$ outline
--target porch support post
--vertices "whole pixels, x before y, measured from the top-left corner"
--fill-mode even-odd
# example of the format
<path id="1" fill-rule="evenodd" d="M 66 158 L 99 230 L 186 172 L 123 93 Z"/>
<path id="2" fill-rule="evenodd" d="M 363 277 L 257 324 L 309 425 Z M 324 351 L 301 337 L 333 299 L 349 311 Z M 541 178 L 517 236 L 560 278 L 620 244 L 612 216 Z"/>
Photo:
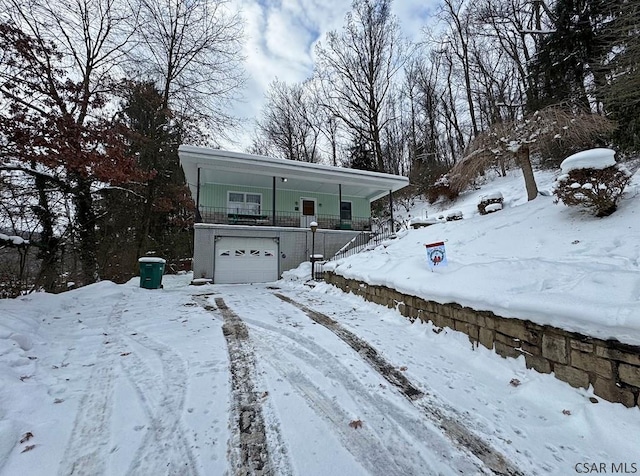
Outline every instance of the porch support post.
<path id="1" fill-rule="evenodd" d="M 391 224 L 391 233 L 395 233 L 394 224 L 393 209 L 393 205 L 392 190 L 389 190 L 389 204 L 390 208 Z"/>
<path id="2" fill-rule="evenodd" d="M 201 223 L 202 219 L 199 206 L 200 204 L 200 167 L 198 167 L 197 170 L 197 174 L 196 195 L 196 200 L 195 221 L 197 223 Z"/>
<path id="3" fill-rule="evenodd" d="M 339 214 L 339 229 L 342 229 L 342 216 L 341 212 L 342 196 L 342 191 L 341 184 L 339 184 L 339 204 L 338 208 Z"/>
<path id="4" fill-rule="evenodd" d="M 272 226 L 276 226 L 276 178 L 277 177 L 273 176 L 272 187 Z"/>

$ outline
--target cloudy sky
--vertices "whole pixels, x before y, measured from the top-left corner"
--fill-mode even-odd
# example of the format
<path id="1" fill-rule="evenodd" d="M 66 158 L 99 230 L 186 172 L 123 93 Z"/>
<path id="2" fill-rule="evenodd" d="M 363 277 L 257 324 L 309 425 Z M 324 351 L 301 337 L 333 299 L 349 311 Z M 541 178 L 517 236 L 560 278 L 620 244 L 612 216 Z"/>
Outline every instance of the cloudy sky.
<path id="1" fill-rule="evenodd" d="M 350 10 L 352 0 L 232 0 L 231 6 L 240 11 L 245 20 L 245 50 L 248 81 L 244 92 L 245 102 L 236 106 L 234 114 L 246 120 L 245 128 L 235 137 L 236 143 L 222 143 L 223 148 L 243 151 L 250 143 L 254 120 L 259 117 L 264 100 L 264 94 L 271 82 L 276 79 L 290 83 L 303 81 L 311 76 L 314 62 L 313 53 L 315 44 L 324 39 L 326 32 L 342 29 L 346 13 Z M 398 17 L 404 36 L 418 40 L 424 27 L 439 0 L 393 0 L 393 12 Z"/>

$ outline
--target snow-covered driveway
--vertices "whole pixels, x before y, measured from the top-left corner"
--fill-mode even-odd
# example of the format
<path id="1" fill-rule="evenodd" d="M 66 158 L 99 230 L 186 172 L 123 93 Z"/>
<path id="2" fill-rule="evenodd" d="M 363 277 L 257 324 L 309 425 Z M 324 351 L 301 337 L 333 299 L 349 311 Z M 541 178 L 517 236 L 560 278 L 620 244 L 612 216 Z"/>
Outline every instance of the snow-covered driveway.
<path id="1" fill-rule="evenodd" d="M 136 281 L 120 286 L 105 282 L 57 296 L 38 294 L 0 304 L 0 475 L 177 475 L 294 474 L 298 475 L 575 474 L 575 465 L 587 462 L 637 463 L 634 435 L 640 430 L 640 412 L 607 402 L 591 403 L 589 391 L 572 389 L 548 376 L 525 370 L 524 365 L 473 347 L 463 336 L 406 321 L 398 313 L 343 294 L 321 283 L 313 289 L 300 284 L 284 282 L 273 285 L 188 286 L 188 277 L 165 276 L 165 290 L 138 289 Z"/>
<path id="2" fill-rule="evenodd" d="M 425 417 L 433 413 L 409 403 L 424 399 L 425 394 L 413 386 L 398 369 L 383 360 L 372 347 L 326 316 L 307 309 L 299 310 L 290 299 L 282 299 L 282 294 L 253 289 L 251 293 L 237 287 L 222 293 L 232 308 L 242 309 L 242 317 L 229 310 L 222 297 L 214 300 L 225 318 L 245 323 L 249 330 L 245 345 L 247 349 L 253 348 L 258 371 L 256 376 L 268 396 L 261 405 L 266 417 L 267 440 L 274 442 L 275 452 L 282 460 L 277 471 L 287 473 L 293 466 L 301 474 L 429 474 L 450 473 L 471 474 L 483 472 L 483 465 L 468 453 L 473 450 L 502 473 L 508 466 L 501 458 L 475 438 L 461 438 L 461 445 L 454 445 L 434 422 L 441 423 L 447 430 L 450 425 L 455 436 L 467 437 L 452 421 Z M 246 401 L 236 407 L 240 416 L 246 409 Z M 251 356 L 241 355 L 238 359 L 251 360 Z M 238 461 L 251 460 L 250 453 Z"/>

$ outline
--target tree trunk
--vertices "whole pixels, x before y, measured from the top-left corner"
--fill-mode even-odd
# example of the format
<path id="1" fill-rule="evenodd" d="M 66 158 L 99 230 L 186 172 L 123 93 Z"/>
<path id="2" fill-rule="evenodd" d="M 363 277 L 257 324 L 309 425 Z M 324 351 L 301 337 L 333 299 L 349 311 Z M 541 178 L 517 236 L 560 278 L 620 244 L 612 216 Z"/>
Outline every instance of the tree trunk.
<path id="1" fill-rule="evenodd" d="M 530 201 L 536 198 L 538 194 L 538 190 L 533 171 L 530 159 L 530 151 L 528 146 L 523 146 L 516 154 L 516 160 L 523 172 L 528 200 Z"/>
<path id="2" fill-rule="evenodd" d="M 90 183 L 81 177 L 77 178 L 77 185 L 74 200 L 76 210 L 76 220 L 79 240 L 78 241 L 80 264 L 81 269 L 79 275 L 82 285 L 86 285 L 99 281 L 98 265 L 97 258 L 97 242 L 95 228 L 96 224 L 96 220 L 90 186 Z"/>
<path id="3" fill-rule="evenodd" d="M 149 235 L 151 231 L 151 224 L 153 208 L 153 204 L 156 198 L 155 178 L 149 181 L 147 187 L 147 192 L 145 197 L 145 201 L 143 206 L 143 210 L 137 232 L 138 233 L 137 240 L 137 248 L 136 253 L 138 257 L 144 256 L 149 251 L 148 249 Z M 137 266 L 137 262 L 133 265 Z"/>
<path id="4" fill-rule="evenodd" d="M 41 260 L 40 269 L 36 280 L 38 285 L 42 286 L 46 291 L 51 292 L 55 291 L 56 283 L 59 276 L 57 258 L 60 244 L 60 240 L 55 237 L 54 232 L 54 216 L 50 208 L 46 191 L 47 189 L 47 181 L 41 176 L 36 176 L 34 182 L 38 198 L 38 206 L 33 209 L 35 214 L 38 218 L 41 229 L 40 238 L 38 245 L 39 249 L 37 257 Z M 31 163 L 32 168 L 36 168 L 35 162 Z"/>

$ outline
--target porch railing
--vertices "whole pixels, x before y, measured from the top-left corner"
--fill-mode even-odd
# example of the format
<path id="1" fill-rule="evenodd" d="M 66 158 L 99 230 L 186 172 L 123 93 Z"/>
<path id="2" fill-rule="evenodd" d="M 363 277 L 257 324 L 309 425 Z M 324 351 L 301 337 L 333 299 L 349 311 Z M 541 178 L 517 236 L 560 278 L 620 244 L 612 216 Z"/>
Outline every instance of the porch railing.
<path id="1" fill-rule="evenodd" d="M 349 219 L 343 219 L 338 215 L 318 214 L 313 217 L 303 216 L 298 212 L 292 212 L 276 211 L 274 224 L 274 213 L 270 210 L 262 210 L 258 213 L 246 213 L 246 210 L 235 210 L 224 207 L 208 207 L 200 206 L 199 213 L 195 220 L 202 223 L 240 225 L 254 225 L 288 227 L 306 228 L 311 221 L 316 221 L 319 228 L 325 229 L 365 231 L 370 230 L 372 225 L 370 217 L 357 217 L 353 216 Z"/>

